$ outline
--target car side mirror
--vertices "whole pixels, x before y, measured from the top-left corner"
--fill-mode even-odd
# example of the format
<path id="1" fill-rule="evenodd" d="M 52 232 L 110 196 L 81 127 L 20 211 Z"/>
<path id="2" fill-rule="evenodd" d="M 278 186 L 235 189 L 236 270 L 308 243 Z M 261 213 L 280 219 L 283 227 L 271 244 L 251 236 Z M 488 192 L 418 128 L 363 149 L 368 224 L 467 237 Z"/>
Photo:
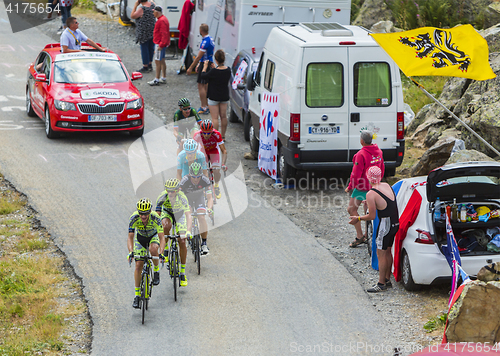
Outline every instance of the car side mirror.
<path id="1" fill-rule="evenodd" d="M 238 83 L 240 84 L 237 84 L 237 89 L 240 90 L 244 90 L 246 87 L 246 85 L 242 83 Z"/>
<path id="2" fill-rule="evenodd" d="M 256 85 L 254 79 L 254 72 L 250 72 L 248 75 L 247 80 L 246 87 L 248 91 L 254 91 Z"/>
<path id="3" fill-rule="evenodd" d="M 142 73 L 138 72 L 133 72 L 131 76 L 131 80 L 135 80 L 143 78 L 143 77 Z"/>
<path id="4" fill-rule="evenodd" d="M 42 82 L 46 82 L 47 80 L 46 74 L 42 73 L 38 73 L 36 74 L 35 75 L 35 80 L 38 81 Z"/>

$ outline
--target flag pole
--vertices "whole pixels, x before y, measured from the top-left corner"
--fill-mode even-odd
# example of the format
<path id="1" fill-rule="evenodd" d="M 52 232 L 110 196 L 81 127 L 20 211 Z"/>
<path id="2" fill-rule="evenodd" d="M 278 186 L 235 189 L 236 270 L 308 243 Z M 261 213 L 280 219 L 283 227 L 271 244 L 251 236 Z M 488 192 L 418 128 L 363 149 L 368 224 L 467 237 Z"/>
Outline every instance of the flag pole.
<path id="1" fill-rule="evenodd" d="M 447 112 L 454 118 L 458 121 L 469 131 L 474 135 L 481 141 L 489 148 L 500 157 L 500 152 L 480 136 L 471 128 L 446 107 L 431 94 L 427 92 L 425 88 L 414 80 L 414 79 L 410 77 L 410 78 L 415 85 L 426 95 L 433 100 L 438 104 Z"/>

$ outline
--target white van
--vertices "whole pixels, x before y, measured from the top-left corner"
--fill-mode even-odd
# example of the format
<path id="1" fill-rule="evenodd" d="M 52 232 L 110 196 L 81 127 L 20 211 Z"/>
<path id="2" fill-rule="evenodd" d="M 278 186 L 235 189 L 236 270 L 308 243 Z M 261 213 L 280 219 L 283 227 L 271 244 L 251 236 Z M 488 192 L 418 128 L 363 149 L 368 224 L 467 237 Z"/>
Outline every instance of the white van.
<path id="1" fill-rule="evenodd" d="M 251 126 L 250 143 L 253 153 L 258 151 L 260 101 L 264 93 L 280 93 L 279 127 L 278 131 L 279 147 L 278 173 L 284 181 L 294 177 L 296 170 L 351 170 L 353 155 L 360 150 L 360 130 L 367 129 L 374 133 L 374 141 L 383 151 L 387 175 L 394 175 L 396 167 L 401 164 L 404 154 L 404 126 L 403 95 L 399 69 L 395 63 L 373 39 L 366 29 L 356 26 L 345 26 L 335 23 L 301 23 L 297 25 L 275 27 L 271 32 L 264 47 L 258 67 L 247 89 L 253 90 L 250 100 Z"/>
<path id="2" fill-rule="evenodd" d="M 195 6 L 191 21 L 189 41 L 189 47 L 192 54 L 197 55 L 202 38 L 199 33 L 199 26 L 205 22 L 209 27 L 209 33 L 215 44 L 215 50 L 224 49 L 226 56 L 226 64 L 230 66 L 241 49 L 262 48 L 272 28 L 281 25 L 297 24 L 301 22 L 335 22 L 343 24 L 350 24 L 350 18 L 351 0 L 196 0 Z"/>

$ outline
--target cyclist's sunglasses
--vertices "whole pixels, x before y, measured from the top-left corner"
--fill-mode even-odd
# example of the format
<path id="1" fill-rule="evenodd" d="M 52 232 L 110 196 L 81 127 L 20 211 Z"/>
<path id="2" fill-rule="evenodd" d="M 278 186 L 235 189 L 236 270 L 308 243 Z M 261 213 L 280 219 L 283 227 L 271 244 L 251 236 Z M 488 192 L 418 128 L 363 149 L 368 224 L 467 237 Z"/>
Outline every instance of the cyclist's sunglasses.
<path id="1" fill-rule="evenodd" d="M 147 216 L 151 213 L 149 212 L 139 212 L 139 215 L 142 216 Z"/>
<path id="2" fill-rule="evenodd" d="M 195 175 L 197 176 L 191 175 L 190 177 L 194 179 L 201 178 L 202 175 L 201 174 L 199 175 Z"/>
<path id="3" fill-rule="evenodd" d="M 191 107 L 183 107 L 182 110 L 185 111 L 190 111 L 191 109 Z"/>
<path id="4" fill-rule="evenodd" d="M 202 132 L 204 131 L 200 132 L 204 135 L 210 135 L 213 133 L 211 132 Z"/>
<path id="5" fill-rule="evenodd" d="M 170 193 L 168 194 L 172 193 L 176 193 L 180 190 L 178 189 L 174 189 L 176 190 L 167 190 L 167 193 Z"/>

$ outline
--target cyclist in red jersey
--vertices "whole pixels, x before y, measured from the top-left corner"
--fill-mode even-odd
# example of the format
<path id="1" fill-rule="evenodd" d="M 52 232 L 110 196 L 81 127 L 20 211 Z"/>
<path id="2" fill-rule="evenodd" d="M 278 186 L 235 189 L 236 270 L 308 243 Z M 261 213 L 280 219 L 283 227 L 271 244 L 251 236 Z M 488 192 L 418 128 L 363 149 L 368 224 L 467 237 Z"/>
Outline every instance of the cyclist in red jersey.
<path id="1" fill-rule="evenodd" d="M 200 127 L 202 129 L 194 134 L 193 139 L 200 144 L 200 150 L 204 153 L 207 160 L 215 169 L 213 170 L 214 182 L 214 192 L 217 199 L 221 199 L 221 194 L 219 186 L 219 183 L 221 176 L 220 169 L 227 171 L 226 163 L 227 157 L 227 153 L 221 133 L 213 128 L 213 123 L 207 119 L 201 122 Z M 221 168 L 217 169 L 217 167 Z"/>

